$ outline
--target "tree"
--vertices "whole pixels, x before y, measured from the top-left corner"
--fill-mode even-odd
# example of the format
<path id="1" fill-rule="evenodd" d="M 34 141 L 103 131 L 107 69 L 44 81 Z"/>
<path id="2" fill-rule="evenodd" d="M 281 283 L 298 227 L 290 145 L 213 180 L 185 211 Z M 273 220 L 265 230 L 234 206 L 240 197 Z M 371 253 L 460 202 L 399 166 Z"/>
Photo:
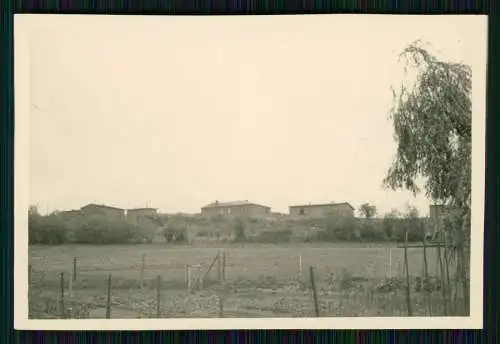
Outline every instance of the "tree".
<path id="1" fill-rule="evenodd" d="M 377 211 L 376 206 L 372 205 L 368 204 L 370 203 L 365 203 L 360 206 L 359 210 L 363 217 L 368 218 L 373 218 L 376 214 Z"/>
<path id="2" fill-rule="evenodd" d="M 462 209 L 461 230 L 454 234 L 455 238 L 459 233 L 469 237 L 470 227 L 471 175 L 471 68 L 465 64 L 443 61 L 429 53 L 427 49 L 418 41 L 411 44 L 401 53 L 400 58 L 405 61 L 406 82 L 402 83 L 399 95 L 393 90 L 394 104 L 390 112 L 397 144 L 396 156 L 383 182 L 385 188 L 410 190 L 415 195 L 423 190 L 417 185 L 419 178 L 423 180 L 423 189 L 427 197 L 435 203 L 454 206 Z M 415 71 L 412 84 L 411 71 Z"/>
<path id="3" fill-rule="evenodd" d="M 471 98 L 472 72 L 470 66 L 460 63 L 443 61 L 430 53 L 418 40 L 405 48 L 399 57 L 406 62 L 405 69 L 407 80 L 401 86 L 399 95 L 393 90 L 394 104 L 390 112 L 397 144 L 396 156 L 383 182 L 384 186 L 393 189 L 408 189 L 414 194 L 420 193 L 422 188 L 417 185 L 419 178 L 423 179 L 423 188 L 427 197 L 436 203 L 452 207 L 460 210 L 449 215 L 456 220 L 453 226 L 444 229 L 445 237 L 449 237 L 453 244 L 453 248 L 444 253 L 454 256 L 457 260 L 463 285 L 464 295 L 468 295 L 467 269 L 470 240 L 471 170 L 471 129 L 472 123 Z M 409 68 L 416 73 L 412 80 Z"/>

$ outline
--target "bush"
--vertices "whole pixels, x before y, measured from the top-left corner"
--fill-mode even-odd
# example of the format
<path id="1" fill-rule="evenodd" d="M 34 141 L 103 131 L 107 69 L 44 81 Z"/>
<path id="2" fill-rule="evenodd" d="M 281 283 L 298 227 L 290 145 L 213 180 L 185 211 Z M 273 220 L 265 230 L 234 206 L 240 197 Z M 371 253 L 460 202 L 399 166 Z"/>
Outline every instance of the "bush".
<path id="1" fill-rule="evenodd" d="M 94 216 L 96 217 L 89 217 L 84 219 L 82 224 L 75 232 L 75 242 L 85 244 L 124 244 L 131 243 L 137 231 L 134 225 L 124 220 L 110 220 L 104 217 Z"/>
<path id="2" fill-rule="evenodd" d="M 289 242 L 291 238 L 292 232 L 289 230 L 279 230 L 277 231 L 264 231 L 259 234 L 254 240 L 255 242 L 266 243 L 280 243 Z"/>
<path id="3" fill-rule="evenodd" d="M 63 221 L 56 215 L 42 216 L 33 214 L 33 215 L 30 214 L 29 218 L 28 231 L 29 243 L 32 244 L 59 245 L 66 243 L 67 239 L 66 235 L 67 231 Z"/>
<path id="4" fill-rule="evenodd" d="M 246 237 L 245 234 L 245 227 L 243 221 L 240 219 L 236 219 L 233 225 L 234 239 L 234 241 L 238 242 L 242 242 L 245 241 Z"/>

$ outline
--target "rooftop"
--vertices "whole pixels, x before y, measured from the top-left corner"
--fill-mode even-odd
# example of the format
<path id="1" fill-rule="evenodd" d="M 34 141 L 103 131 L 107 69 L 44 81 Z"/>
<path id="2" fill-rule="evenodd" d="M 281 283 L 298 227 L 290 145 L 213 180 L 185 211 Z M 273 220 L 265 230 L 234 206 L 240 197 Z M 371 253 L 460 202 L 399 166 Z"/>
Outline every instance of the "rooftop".
<path id="1" fill-rule="evenodd" d="M 247 200 L 238 200 L 240 201 L 222 202 L 216 201 L 209 204 L 203 207 L 202 209 L 205 208 L 224 207 L 235 206 L 254 205 L 270 208 L 267 206 L 251 202 Z"/>
<path id="2" fill-rule="evenodd" d="M 138 211 L 148 210 L 157 211 L 157 208 L 153 208 L 146 207 L 142 208 L 135 208 L 126 210 L 129 212 Z"/>
<path id="3" fill-rule="evenodd" d="M 310 207 L 318 207 L 333 206 L 346 205 L 355 210 L 355 208 L 347 202 L 342 202 L 338 203 L 332 202 L 330 203 L 316 204 L 298 205 L 292 205 L 288 208 L 296 208 L 301 207 L 299 208 Z"/>
<path id="4" fill-rule="evenodd" d="M 80 208 L 83 209 L 89 207 L 96 207 L 101 208 L 112 209 L 117 210 L 124 211 L 124 209 L 110 206 L 104 205 L 102 205 L 91 203 Z"/>

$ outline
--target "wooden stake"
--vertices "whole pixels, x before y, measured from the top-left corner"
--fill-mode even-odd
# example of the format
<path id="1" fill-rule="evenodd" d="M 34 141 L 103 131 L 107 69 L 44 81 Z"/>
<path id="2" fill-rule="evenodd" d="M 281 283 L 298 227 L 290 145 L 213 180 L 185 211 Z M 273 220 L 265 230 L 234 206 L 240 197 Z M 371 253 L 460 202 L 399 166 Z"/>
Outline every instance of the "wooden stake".
<path id="1" fill-rule="evenodd" d="M 461 268 L 462 286 L 464 297 L 465 315 L 469 317 L 470 311 L 469 291 L 469 289 L 470 291 L 467 276 L 467 270 L 466 259 L 463 246 L 460 248 Z"/>
<path id="2" fill-rule="evenodd" d="M 191 292 L 192 287 L 191 282 L 191 266 L 189 263 L 186 267 L 187 271 L 187 284 L 188 292 Z"/>
<path id="3" fill-rule="evenodd" d="M 302 255 L 299 255 L 299 278 L 301 278 L 303 269 L 302 262 Z"/>
<path id="4" fill-rule="evenodd" d="M 407 301 L 408 315 L 412 316 L 411 296 L 410 287 L 411 289 L 410 280 L 409 270 L 408 259 L 408 252 L 407 248 L 408 238 L 408 233 L 407 231 L 405 235 L 404 256 L 404 261 L 406 272 L 406 297 Z"/>
<path id="5" fill-rule="evenodd" d="M 389 250 L 389 277 L 393 277 L 392 260 L 392 247 L 390 247 Z"/>
<path id="6" fill-rule="evenodd" d="M 314 273 L 312 265 L 309 270 L 310 274 L 311 290 L 312 290 L 313 302 L 315 314 L 316 317 L 319 317 L 319 309 L 318 304 L 317 295 L 314 278 Z"/>
<path id="7" fill-rule="evenodd" d="M 448 304 L 446 294 L 445 275 L 442 257 L 442 254 L 441 247 L 437 247 L 438 252 L 439 272 L 441 284 L 442 298 L 445 316 L 448 316 Z"/>
<path id="8" fill-rule="evenodd" d="M 429 277 L 428 268 L 427 255 L 426 240 L 424 236 L 423 243 L 424 269 L 424 278 L 425 278 L 424 282 L 424 286 L 427 296 L 427 303 L 428 307 L 429 315 L 432 316 L 432 308 L 430 291 L 429 286 Z"/>
<path id="9" fill-rule="evenodd" d="M 75 256 L 73 259 L 73 274 L 72 278 L 73 282 L 75 282 L 77 277 L 77 259 Z"/>
<path id="10" fill-rule="evenodd" d="M 226 279 L 226 254 L 227 253 L 223 252 L 223 257 L 222 272 L 222 276 L 224 282 Z"/>
<path id="11" fill-rule="evenodd" d="M 108 275 L 107 284 L 107 296 L 106 313 L 106 319 L 110 319 L 111 317 L 111 274 Z"/>
<path id="12" fill-rule="evenodd" d="M 218 251 L 214 259 L 207 270 L 201 281 L 200 287 L 201 285 L 201 288 L 204 284 L 204 282 L 208 276 L 216 261 L 218 260 L 220 251 Z"/>
<path id="13" fill-rule="evenodd" d="M 65 309 L 64 290 L 64 274 L 62 271 L 60 274 L 60 306 L 61 318 L 64 319 L 65 317 Z"/>
<path id="14" fill-rule="evenodd" d="M 141 287 L 141 289 L 144 288 L 145 269 L 145 254 L 143 254 L 142 257 L 142 261 L 140 269 Z"/>
<path id="15" fill-rule="evenodd" d="M 219 317 L 222 318 L 224 317 L 223 308 L 223 298 L 221 295 L 219 298 Z"/>
<path id="16" fill-rule="evenodd" d="M 73 276 L 69 276 L 71 277 L 68 279 L 69 286 L 68 290 L 69 288 L 69 297 L 71 301 L 73 298 L 73 280 L 74 280 Z"/>
<path id="17" fill-rule="evenodd" d="M 222 262 L 221 258 L 220 251 L 218 252 L 217 267 L 217 274 L 219 283 L 222 284 Z"/>
<path id="18" fill-rule="evenodd" d="M 160 293 L 161 289 L 161 277 L 159 274 L 157 277 L 157 303 L 156 308 L 157 318 L 160 318 L 161 312 L 160 313 L 161 303 L 161 297 Z"/>

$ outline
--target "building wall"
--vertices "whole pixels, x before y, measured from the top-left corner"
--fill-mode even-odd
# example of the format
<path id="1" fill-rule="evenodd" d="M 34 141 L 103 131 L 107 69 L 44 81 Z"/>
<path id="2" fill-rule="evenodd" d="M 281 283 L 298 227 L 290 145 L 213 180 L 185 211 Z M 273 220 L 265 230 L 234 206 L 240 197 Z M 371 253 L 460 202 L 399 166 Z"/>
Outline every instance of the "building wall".
<path id="1" fill-rule="evenodd" d="M 110 219 L 122 220 L 126 217 L 125 216 L 124 210 L 110 208 L 94 206 L 93 205 L 91 206 L 85 207 L 81 209 L 84 214 L 87 215 L 104 216 Z"/>
<path id="2" fill-rule="evenodd" d="M 202 215 L 206 217 L 214 217 L 218 216 L 229 217 L 253 217 L 266 216 L 270 214 L 270 208 L 258 205 L 248 204 L 249 205 L 229 206 L 224 206 L 204 208 L 202 210 Z"/>
<path id="3" fill-rule="evenodd" d="M 354 210 L 346 204 L 334 204 L 330 205 L 324 205 L 296 207 L 290 207 L 289 210 L 290 216 L 294 218 L 323 218 L 331 216 L 354 217 Z"/>
<path id="4" fill-rule="evenodd" d="M 154 215 L 158 212 L 154 209 L 138 209 L 136 210 L 128 210 L 127 213 L 127 219 L 131 221 L 135 221 L 140 218 L 151 215 Z"/>

